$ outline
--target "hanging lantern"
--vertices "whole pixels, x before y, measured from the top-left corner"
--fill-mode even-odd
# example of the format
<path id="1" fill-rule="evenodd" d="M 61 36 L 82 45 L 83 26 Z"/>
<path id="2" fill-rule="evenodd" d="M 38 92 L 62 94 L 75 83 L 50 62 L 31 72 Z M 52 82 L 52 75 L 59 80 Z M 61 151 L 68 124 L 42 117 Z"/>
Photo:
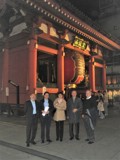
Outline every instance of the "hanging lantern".
<path id="1" fill-rule="evenodd" d="M 74 52 L 70 52 L 68 51 L 65 55 L 65 59 L 64 59 L 65 61 L 64 70 L 65 84 L 78 84 L 84 80 L 85 70 L 85 63 L 84 56 L 78 52 L 72 51 Z"/>

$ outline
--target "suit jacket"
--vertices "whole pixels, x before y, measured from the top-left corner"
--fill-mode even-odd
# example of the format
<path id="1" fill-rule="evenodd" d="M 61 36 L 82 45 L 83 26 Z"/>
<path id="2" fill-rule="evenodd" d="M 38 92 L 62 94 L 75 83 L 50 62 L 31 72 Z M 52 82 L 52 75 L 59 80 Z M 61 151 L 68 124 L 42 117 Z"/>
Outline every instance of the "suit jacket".
<path id="1" fill-rule="evenodd" d="M 24 112 L 25 112 L 27 118 L 30 119 L 32 118 L 33 112 L 33 108 L 32 104 L 30 100 L 29 100 L 25 102 Z M 39 103 L 36 101 L 35 100 L 36 108 L 37 115 L 39 115 Z"/>
<path id="2" fill-rule="evenodd" d="M 74 102 L 73 103 L 73 98 L 70 98 L 67 103 L 67 114 L 69 118 L 69 123 L 79 123 L 80 121 L 80 113 L 82 109 L 82 105 L 83 107 L 81 99 L 77 97 L 76 97 Z M 79 110 L 75 113 L 74 114 L 73 109 L 75 109 L 75 108 Z"/>
<path id="3" fill-rule="evenodd" d="M 52 100 L 48 99 L 49 109 L 48 108 L 49 114 L 47 115 L 52 116 L 53 116 L 53 111 L 54 109 Z M 40 102 L 40 116 L 42 116 L 42 110 L 44 110 L 44 100 L 43 98 Z"/>

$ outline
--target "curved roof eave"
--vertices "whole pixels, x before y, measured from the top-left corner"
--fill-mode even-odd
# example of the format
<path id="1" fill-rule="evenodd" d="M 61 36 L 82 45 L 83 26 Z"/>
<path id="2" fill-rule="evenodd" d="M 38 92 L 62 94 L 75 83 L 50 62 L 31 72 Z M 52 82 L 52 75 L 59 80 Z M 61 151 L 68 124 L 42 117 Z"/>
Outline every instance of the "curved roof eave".
<path id="1" fill-rule="evenodd" d="M 61 8 L 59 4 L 52 0 L 22 0 L 20 1 L 16 0 L 19 2 L 17 3 L 22 3 L 22 7 L 23 5 L 27 5 L 28 7 L 33 9 L 41 15 L 41 14 L 45 16 L 45 17 L 50 19 L 50 20 L 55 22 L 74 32 L 79 35 L 79 34 L 98 44 L 110 50 L 120 50 L 120 44 L 112 40 L 106 36 L 99 32 L 95 29 L 74 15 L 64 8 Z M 15 0 L 11 0 L 13 1 Z"/>

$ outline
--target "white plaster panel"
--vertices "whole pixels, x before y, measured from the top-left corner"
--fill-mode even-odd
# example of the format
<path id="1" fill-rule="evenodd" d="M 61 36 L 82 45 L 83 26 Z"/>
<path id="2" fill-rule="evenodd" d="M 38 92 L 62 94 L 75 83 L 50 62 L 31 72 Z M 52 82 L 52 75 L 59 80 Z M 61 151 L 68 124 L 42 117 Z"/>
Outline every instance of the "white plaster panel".
<path id="1" fill-rule="evenodd" d="M 50 34 L 51 36 L 59 38 L 58 34 L 56 33 L 56 29 L 52 27 L 50 29 Z"/>
<path id="2" fill-rule="evenodd" d="M 44 23 L 43 22 L 39 28 L 45 33 L 48 33 L 48 26 Z"/>

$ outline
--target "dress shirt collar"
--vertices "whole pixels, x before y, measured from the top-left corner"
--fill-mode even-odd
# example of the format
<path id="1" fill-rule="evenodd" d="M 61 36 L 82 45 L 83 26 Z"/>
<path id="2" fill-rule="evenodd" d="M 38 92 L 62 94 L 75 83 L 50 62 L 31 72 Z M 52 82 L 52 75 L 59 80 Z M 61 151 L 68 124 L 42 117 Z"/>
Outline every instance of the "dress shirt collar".
<path id="1" fill-rule="evenodd" d="M 90 96 L 85 99 L 90 99 L 92 97 Z"/>

